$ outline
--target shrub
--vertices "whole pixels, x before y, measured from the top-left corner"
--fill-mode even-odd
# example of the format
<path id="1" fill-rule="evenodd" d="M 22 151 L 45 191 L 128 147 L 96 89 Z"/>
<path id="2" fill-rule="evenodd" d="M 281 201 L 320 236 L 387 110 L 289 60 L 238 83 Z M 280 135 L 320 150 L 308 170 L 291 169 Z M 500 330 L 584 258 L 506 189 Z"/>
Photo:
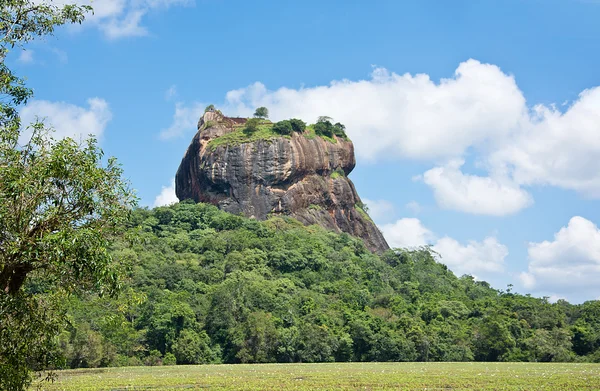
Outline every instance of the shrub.
<path id="1" fill-rule="evenodd" d="M 338 122 L 334 125 L 333 126 L 333 132 L 336 136 L 343 137 L 343 138 L 347 137 L 345 131 L 345 125 L 342 124 Z"/>
<path id="2" fill-rule="evenodd" d="M 176 365 L 176 358 L 174 354 L 170 352 L 166 353 L 162 361 L 162 362 L 164 366 L 169 366 Z"/>
<path id="3" fill-rule="evenodd" d="M 317 122 L 314 126 L 315 133 L 320 136 L 333 137 L 333 125 L 328 121 L 320 121 L 322 122 Z"/>
<path id="4" fill-rule="evenodd" d="M 156 350 L 152 350 L 146 358 L 145 357 L 144 364 L 147 366 L 158 366 L 162 365 L 161 355 L 160 351 Z"/>
<path id="5" fill-rule="evenodd" d="M 211 104 L 207 106 L 204 111 L 205 113 L 210 111 L 214 111 L 215 110 L 215 106 L 212 104 Z"/>
<path id="6" fill-rule="evenodd" d="M 293 118 L 289 120 L 289 121 L 292 127 L 293 131 L 300 133 L 304 132 L 304 131 L 306 128 L 306 123 L 299 119 Z"/>
<path id="7" fill-rule="evenodd" d="M 293 131 L 293 127 L 290 120 L 284 120 L 276 123 L 273 127 L 273 131 L 279 134 L 286 135 L 290 135 Z"/>
<path id="8" fill-rule="evenodd" d="M 251 134 L 257 131 L 259 126 L 261 122 L 260 119 L 256 118 L 252 118 L 247 121 L 245 125 L 244 132 Z"/>

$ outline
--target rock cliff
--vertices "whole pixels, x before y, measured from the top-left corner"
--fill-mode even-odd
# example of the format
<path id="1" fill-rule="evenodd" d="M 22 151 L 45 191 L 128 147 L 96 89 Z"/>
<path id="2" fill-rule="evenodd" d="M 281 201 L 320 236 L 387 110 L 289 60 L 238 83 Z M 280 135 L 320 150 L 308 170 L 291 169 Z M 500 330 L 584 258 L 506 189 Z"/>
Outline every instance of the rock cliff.
<path id="1" fill-rule="evenodd" d="M 242 130 L 245 119 L 224 117 L 216 112 L 207 112 L 200 119 L 197 132 L 185 154 L 176 175 L 176 195 L 181 200 L 187 199 L 214 204 L 221 209 L 235 214 L 242 213 L 247 216 L 262 220 L 271 215 L 285 215 L 293 217 L 305 224 L 317 224 L 338 232 L 342 231 L 363 239 L 367 247 L 373 251 L 382 252 L 389 248 L 381 233 L 369 217 L 361 208 L 362 204 L 353 184 L 347 176 L 355 166 L 354 148 L 352 142 L 335 137 L 334 143 L 317 136 L 293 132 L 291 136 L 268 135 L 261 138 L 247 138 Z"/>

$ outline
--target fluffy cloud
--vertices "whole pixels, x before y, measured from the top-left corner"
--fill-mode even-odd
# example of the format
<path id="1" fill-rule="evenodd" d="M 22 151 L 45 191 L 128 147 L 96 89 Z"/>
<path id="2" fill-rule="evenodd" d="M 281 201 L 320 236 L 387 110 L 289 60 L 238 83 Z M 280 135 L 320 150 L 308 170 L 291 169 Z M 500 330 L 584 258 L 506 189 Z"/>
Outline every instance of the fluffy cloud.
<path id="1" fill-rule="evenodd" d="M 176 197 L 175 190 L 175 181 L 173 177 L 169 186 L 163 186 L 161 191 L 159 195 L 155 199 L 153 205 L 155 207 L 169 205 L 179 202 L 178 198 Z"/>
<path id="2" fill-rule="evenodd" d="M 415 218 L 402 218 L 391 224 L 384 224 L 379 226 L 390 247 L 416 247 L 430 244 L 435 237 L 433 233 L 423 225 L 419 219 Z"/>
<path id="3" fill-rule="evenodd" d="M 465 245 L 460 243 L 456 240 L 447 236 L 439 238 L 431 231 L 425 227 L 418 218 L 403 218 L 392 224 L 386 224 L 379 226 L 390 247 L 416 247 L 426 245 L 432 245 L 433 250 L 440 254 L 442 263 L 446 264 L 456 275 L 470 274 L 483 279 L 504 271 L 504 261 L 508 254 L 508 249 L 494 237 L 487 237 L 482 242 L 470 241 Z"/>
<path id="4" fill-rule="evenodd" d="M 580 216 L 572 217 L 567 226 L 560 229 L 554 236 L 554 240 L 537 243 L 529 243 L 528 250 L 529 263 L 528 270 L 520 275 L 521 283 L 528 289 L 547 294 L 567 297 L 576 301 L 581 298 L 596 297 L 600 295 L 600 286 L 598 282 L 600 278 L 600 231 L 596 224 Z"/>
<path id="5" fill-rule="evenodd" d="M 76 3 L 83 5 L 91 5 L 94 12 L 86 17 L 84 24 L 95 26 L 101 30 L 107 38 L 112 39 L 135 36 L 143 36 L 148 34 L 147 30 L 142 24 L 142 20 L 145 15 L 152 11 L 166 9 L 172 6 L 188 6 L 194 4 L 194 0 L 74 0 L 52 0 L 51 4 L 60 5 Z M 44 3 L 49 4 L 50 0 L 33 0 L 37 3 Z"/>
<path id="6" fill-rule="evenodd" d="M 459 169 L 465 162 L 461 160 L 454 160 L 444 166 L 431 169 L 424 173 L 423 181 L 433 189 L 435 199 L 440 207 L 475 214 L 497 215 L 497 216 L 515 213 L 533 203 L 533 199 L 529 193 L 521 188 L 510 179 L 502 178 L 483 177 L 474 175 L 466 175 Z"/>
<path id="7" fill-rule="evenodd" d="M 373 69 L 370 80 L 351 81 L 347 80 L 335 81 L 329 85 L 296 90 L 285 88 L 270 92 L 259 82 L 246 88 L 230 91 L 226 97 L 226 109 L 241 115 L 250 115 L 255 107 L 267 106 L 275 119 L 297 117 L 313 122 L 319 115 L 326 114 L 346 124 L 348 134 L 355 142 L 357 152 L 361 157 L 372 159 L 385 155 L 424 160 L 459 156 L 468 148 L 506 135 L 516 126 L 524 113 L 525 101 L 512 76 L 505 75 L 497 66 L 469 60 L 460 64 L 452 78 L 442 80 L 437 84 L 424 74 L 410 75 L 399 75 L 382 68 Z"/>
<path id="8" fill-rule="evenodd" d="M 195 102 L 190 105 L 186 105 L 179 101 L 175 106 L 175 111 L 171 125 L 167 128 L 162 130 L 158 136 L 162 139 L 170 139 L 179 137 L 191 131 L 195 132 L 197 129 L 197 124 L 200 117 L 204 111 L 206 105 L 201 103 Z"/>
<path id="9" fill-rule="evenodd" d="M 40 120 L 55 129 L 54 138 L 71 137 L 78 141 L 85 138 L 91 134 L 98 138 L 102 136 L 105 129 L 112 116 L 108 103 L 104 99 L 96 98 L 92 98 L 87 101 L 88 107 L 83 107 L 63 102 L 54 102 L 43 100 L 31 100 L 21 111 L 22 121 L 24 125 Z"/>
<path id="10" fill-rule="evenodd" d="M 595 168 L 600 151 L 600 86 L 582 92 L 574 103 L 563 113 L 553 106 L 538 105 L 533 108 L 531 116 L 488 157 L 489 165 L 494 171 L 507 173 L 513 177 L 516 183 L 523 185 L 550 185 L 577 191 L 589 197 L 600 198 L 600 171 Z"/>

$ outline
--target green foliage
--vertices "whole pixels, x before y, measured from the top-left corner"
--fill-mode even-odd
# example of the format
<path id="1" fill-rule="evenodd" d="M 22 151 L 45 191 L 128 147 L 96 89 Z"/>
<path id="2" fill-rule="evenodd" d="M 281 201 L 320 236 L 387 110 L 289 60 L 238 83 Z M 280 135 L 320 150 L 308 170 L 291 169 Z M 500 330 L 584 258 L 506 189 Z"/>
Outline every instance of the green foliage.
<path id="1" fill-rule="evenodd" d="M 342 168 L 338 168 L 331 172 L 330 177 L 332 179 L 336 179 L 341 177 L 345 177 L 345 173 Z"/>
<path id="2" fill-rule="evenodd" d="M 209 105 L 205 108 L 204 113 L 209 112 L 211 112 L 215 110 L 215 106 L 212 104 Z"/>
<path id="3" fill-rule="evenodd" d="M 261 120 L 257 118 L 251 118 L 250 120 L 249 118 L 245 125 L 244 132 L 245 133 L 250 135 L 254 133 L 259 129 L 259 125 L 261 124 Z"/>
<path id="4" fill-rule="evenodd" d="M 306 123 L 299 119 L 293 118 L 289 120 L 292 127 L 293 131 L 298 133 L 302 133 L 305 131 L 306 127 Z"/>
<path id="5" fill-rule="evenodd" d="M 254 117 L 264 119 L 269 117 L 269 112 L 267 108 L 265 107 L 260 107 L 255 110 Z"/>
<path id="6" fill-rule="evenodd" d="M 213 127 L 217 125 L 219 123 L 215 121 L 209 120 L 204 123 L 204 127 L 205 129 Z"/>
<path id="7" fill-rule="evenodd" d="M 340 123 L 332 124 L 329 117 L 319 117 L 319 121 L 314 125 L 314 130 L 317 135 L 322 136 L 329 138 L 333 138 L 334 135 L 345 140 L 349 140 L 345 132 L 345 126 Z"/>
<path id="8" fill-rule="evenodd" d="M 284 135 L 291 135 L 294 130 L 293 128 L 290 120 L 283 120 L 274 124 L 273 129 L 273 131 L 279 134 Z"/>
<path id="9" fill-rule="evenodd" d="M 273 124 L 260 122 L 259 122 L 254 131 L 247 132 L 246 128 L 238 128 L 233 131 L 211 140 L 207 145 L 208 150 L 213 151 L 220 146 L 233 146 L 263 140 L 271 140 L 282 136 L 273 130 Z M 250 119 L 249 122 L 256 119 Z"/>
<path id="10" fill-rule="evenodd" d="M 469 276 L 457 277 L 426 247 L 409 250 L 397 249 L 378 256 L 369 252 L 361 241 L 346 234 L 337 235 L 318 226 L 306 227 L 293 219 L 277 217 L 261 222 L 222 212 L 213 206 L 186 202 L 167 207 L 135 210 L 128 226 L 140 236 L 131 250 L 117 241 L 114 252 L 137 261 L 128 284 L 128 297 L 135 296 L 133 300 L 87 297 L 71 299 L 69 309 L 73 322 L 67 339 L 74 341 L 80 334 L 93 348 L 76 365 L 99 366 L 135 363 L 153 364 L 158 351 L 165 366 L 168 357 L 176 357 L 177 363 L 241 363 L 363 361 L 592 361 L 600 357 L 598 307 L 594 301 L 576 307 L 564 302 L 552 304 L 546 300 L 497 291 Z M 71 358 L 68 345 L 63 345 L 56 354 Z"/>
<path id="11" fill-rule="evenodd" d="M 56 26 L 71 23 L 81 23 L 90 6 L 65 5 L 25 0 L 4 1 L 0 7 L 0 93 L 4 98 L 0 103 L 0 259 L 0 390 L 26 390 L 31 380 L 31 371 L 60 365 L 61 358 L 53 347 L 58 333 L 66 320 L 62 306 L 64 295 L 93 289 L 111 294 L 119 288 L 118 276 L 121 263 L 108 251 L 109 244 L 128 221 L 129 211 L 136 202 L 127 183 L 121 179 L 122 170 L 113 158 L 104 161 L 103 154 L 92 137 L 80 145 L 71 139 L 53 140 L 49 129 L 41 122 L 30 124 L 27 130 L 22 126 L 16 106 L 25 104 L 32 94 L 21 79 L 13 74 L 4 61 L 10 50 L 34 39 L 52 34 Z M 75 364 L 100 365 L 98 348 L 102 335 L 95 331 L 83 329 L 65 345 L 64 354 L 73 358 Z"/>

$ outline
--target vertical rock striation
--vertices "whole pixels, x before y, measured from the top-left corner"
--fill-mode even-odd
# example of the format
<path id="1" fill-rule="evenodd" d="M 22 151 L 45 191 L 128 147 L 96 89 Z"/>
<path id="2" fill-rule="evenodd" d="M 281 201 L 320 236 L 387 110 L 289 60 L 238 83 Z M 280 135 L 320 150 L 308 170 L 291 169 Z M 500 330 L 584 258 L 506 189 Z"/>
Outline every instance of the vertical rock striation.
<path id="1" fill-rule="evenodd" d="M 317 224 L 337 232 L 341 231 L 363 239 L 368 248 L 373 251 L 382 252 L 389 248 L 381 233 L 366 213 L 360 208 L 362 204 L 353 184 L 347 176 L 355 166 L 354 148 L 352 142 L 338 139 L 335 144 L 320 137 L 311 138 L 295 132 L 291 135 L 238 143 L 225 144 L 213 147 L 210 142 L 228 133 L 242 131 L 233 126 L 245 120 L 224 117 L 214 112 L 206 112 L 198 124 L 199 131 L 194 137 L 183 158 L 176 175 L 176 195 L 181 200 L 187 199 L 214 204 L 221 209 L 235 214 L 242 213 L 249 217 L 264 220 L 270 215 L 285 215 L 293 217 L 305 224 Z"/>

